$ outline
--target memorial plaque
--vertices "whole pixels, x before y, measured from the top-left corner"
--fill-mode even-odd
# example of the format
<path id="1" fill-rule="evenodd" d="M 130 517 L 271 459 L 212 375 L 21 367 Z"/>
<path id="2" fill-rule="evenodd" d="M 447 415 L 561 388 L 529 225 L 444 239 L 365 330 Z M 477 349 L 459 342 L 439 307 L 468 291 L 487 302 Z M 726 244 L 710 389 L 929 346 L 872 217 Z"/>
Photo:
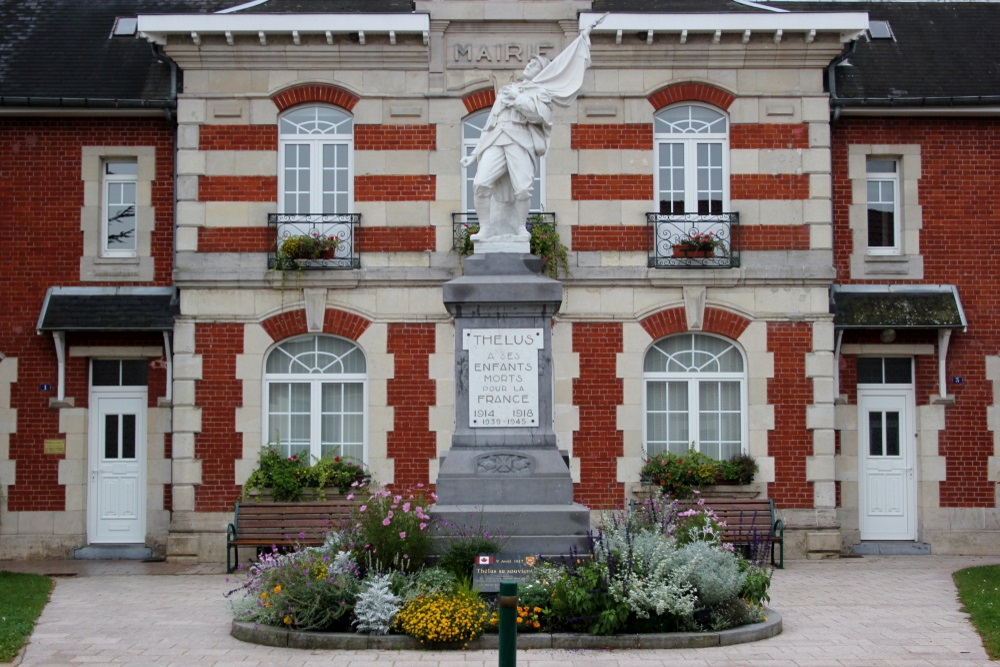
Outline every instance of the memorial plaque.
<path id="1" fill-rule="evenodd" d="M 539 427 L 538 351 L 544 347 L 543 331 L 539 328 L 521 329 L 468 329 L 464 331 L 463 349 L 469 352 L 469 428 L 498 427 Z"/>
<path id="2" fill-rule="evenodd" d="M 473 588 L 484 593 L 495 593 L 499 591 L 499 585 L 501 581 L 513 581 L 519 583 L 524 583 L 533 580 L 535 567 L 539 560 L 539 556 L 532 554 L 480 554 L 474 566 L 473 575 Z"/>

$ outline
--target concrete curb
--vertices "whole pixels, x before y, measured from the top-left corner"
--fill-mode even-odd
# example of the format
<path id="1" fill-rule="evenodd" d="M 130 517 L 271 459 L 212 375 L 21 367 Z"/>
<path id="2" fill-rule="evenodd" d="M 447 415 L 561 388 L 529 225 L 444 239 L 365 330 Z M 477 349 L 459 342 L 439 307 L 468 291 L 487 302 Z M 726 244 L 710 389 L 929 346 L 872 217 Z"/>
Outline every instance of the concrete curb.
<path id="1" fill-rule="evenodd" d="M 781 614 L 768 608 L 764 622 L 716 632 L 615 635 L 606 637 L 571 633 L 530 633 L 518 635 L 517 644 L 519 649 L 684 649 L 726 646 L 759 641 L 781 634 L 783 627 Z M 331 633 L 288 630 L 276 627 L 233 621 L 230 634 L 238 640 L 271 647 L 330 650 L 417 650 L 423 647 L 413 638 L 401 635 L 372 636 L 352 633 Z M 498 650 L 498 634 L 486 634 L 470 643 L 468 650 Z"/>

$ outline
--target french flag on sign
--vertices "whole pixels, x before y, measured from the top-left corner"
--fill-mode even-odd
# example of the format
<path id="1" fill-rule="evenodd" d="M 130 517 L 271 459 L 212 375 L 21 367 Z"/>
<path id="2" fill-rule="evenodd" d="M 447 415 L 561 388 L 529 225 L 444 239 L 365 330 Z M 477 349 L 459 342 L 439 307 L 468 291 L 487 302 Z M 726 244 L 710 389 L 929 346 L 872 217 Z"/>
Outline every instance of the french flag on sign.
<path id="1" fill-rule="evenodd" d="M 479 555 L 477 560 L 477 564 L 482 565 L 490 565 L 494 563 L 494 557 L 486 555 Z"/>

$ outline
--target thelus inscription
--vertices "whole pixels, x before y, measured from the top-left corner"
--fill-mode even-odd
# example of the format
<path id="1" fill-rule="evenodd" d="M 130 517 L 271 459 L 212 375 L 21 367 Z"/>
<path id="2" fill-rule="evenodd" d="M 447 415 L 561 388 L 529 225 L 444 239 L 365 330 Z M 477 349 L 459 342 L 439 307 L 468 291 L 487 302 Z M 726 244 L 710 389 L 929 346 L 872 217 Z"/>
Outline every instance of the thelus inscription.
<path id="1" fill-rule="evenodd" d="M 463 348 L 469 352 L 469 424 L 471 428 L 496 427 L 537 427 L 539 423 L 538 376 L 538 350 L 543 349 L 543 333 L 541 329 L 469 329 L 464 332 Z"/>

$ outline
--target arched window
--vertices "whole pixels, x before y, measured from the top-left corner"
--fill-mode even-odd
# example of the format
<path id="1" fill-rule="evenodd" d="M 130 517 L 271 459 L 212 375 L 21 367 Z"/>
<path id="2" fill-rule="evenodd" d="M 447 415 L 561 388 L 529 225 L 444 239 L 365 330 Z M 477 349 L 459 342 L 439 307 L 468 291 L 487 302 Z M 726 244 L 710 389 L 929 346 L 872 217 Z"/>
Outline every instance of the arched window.
<path id="1" fill-rule="evenodd" d="M 722 214 L 729 206 L 728 119 L 724 114 L 712 108 L 698 104 L 686 104 L 664 108 L 654 115 L 654 139 L 655 143 L 657 211 L 662 214 L 696 213 L 703 215 Z"/>
<path id="2" fill-rule="evenodd" d="M 746 450 L 746 375 L 743 355 L 733 343 L 721 338 L 704 334 L 680 334 L 657 341 L 647 352 L 644 360 L 645 452 L 647 456 L 668 452 L 680 454 L 692 448 L 721 461 Z"/>
<path id="3" fill-rule="evenodd" d="M 353 212 L 353 119 L 349 114 L 335 107 L 317 105 L 296 107 L 282 115 L 279 120 L 279 168 L 280 212 L 290 214 L 341 214 Z"/>
<path id="4" fill-rule="evenodd" d="M 269 352 L 265 364 L 264 388 L 267 443 L 278 447 L 286 455 L 307 453 L 315 457 L 330 456 L 346 456 L 364 461 L 366 456 L 366 379 L 366 360 L 360 348 L 350 341 L 327 335 L 309 335 L 284 341 Z"/>
<path id="5" fill-rule="evenodd" d="M 463 156 L 467 156 L 472 153 L 481 135 L 490 114 L 491 109 L 484 109 L 467 116 L 462 124 L 462 140 Z M 467 213 L 474 214 L 476 209 L 472 184 L 476 174 L 477 165 L 474 161 L 470 166 L 463 168 L 462 209 Z M 544 155 L 539 159 L 535 174 L 530 206 L 530 212 L 535 213 L 543 211 L 544 195 Z"/>

